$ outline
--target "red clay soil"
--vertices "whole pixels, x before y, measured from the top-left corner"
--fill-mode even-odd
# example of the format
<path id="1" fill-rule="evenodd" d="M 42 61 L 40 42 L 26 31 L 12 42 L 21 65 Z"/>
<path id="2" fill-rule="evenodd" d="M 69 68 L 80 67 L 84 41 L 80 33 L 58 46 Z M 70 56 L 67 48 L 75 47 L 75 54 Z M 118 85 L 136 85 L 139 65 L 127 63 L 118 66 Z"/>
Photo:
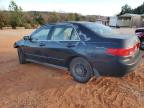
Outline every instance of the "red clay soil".
<path id="1" fill-rule="evenodd" d="M 53 68 L 32 63 L 30 63 L 23 65 L 19 65 L 16 49 L 13 49 L 13 43 L 24 35 L 31 32 L 33 30 L 1 30 L 0 33 L 0 108 L 144 108 L 144 65 L 139 66 L 136 71 L 123 78 L 100 77 L 99 79 L 94 78 L 89 82 L 85 84 L 76 83 L 69 74 L 63 70 Z"/>

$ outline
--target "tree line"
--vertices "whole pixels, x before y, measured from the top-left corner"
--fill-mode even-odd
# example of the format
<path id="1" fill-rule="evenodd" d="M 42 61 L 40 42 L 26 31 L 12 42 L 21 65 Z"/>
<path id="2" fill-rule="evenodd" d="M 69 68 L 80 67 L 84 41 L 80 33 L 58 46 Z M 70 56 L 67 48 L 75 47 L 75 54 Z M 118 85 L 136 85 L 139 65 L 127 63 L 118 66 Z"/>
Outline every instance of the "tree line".
<path id="1" fill-rule="evenodd" d="M 24 12 L 22 8 L 17 5 L 15 1 L 10 1 L 9 8 L 9 10 L 7 11 L 2 11 L 1 9 L 0 14 L 0 27 L 2 30 L 2 27 L 10 27 L 14 28 L 19 27 L 25 27 L 26 29 L 35 28 L 43 24 L 47 23 L 51 23 L 67 21 L 84 21 L 82 20 L 94 22 L 96 21 L 96 16 L 85 16 L 75 13 L 66 13 L 50 12 L 46 12 L 32 11 Z"/>
<path id="2" fill-rule="evenodd" d="M 76 13 L 71 13 L 49 12 L 31 11 L 25 12 L 21 7 L 17 5 L 15 1 L 11 0 L 9 5 L 9 9 L 8 11 L 4 11 L 0 10 L 0 29 L 2 29 L 4 27 L 10 27 L 14 28 L 19 27 L 25 27 L 26 29 L 37 28 L 37 27 L 46 23 L 52 23 L 68 21 L 86 21 L 95 22 L 98 18 L 99 20 L 99 16 L 94 15 L 90 15 L 84 16 L 80 14 Z M 122 15 L 126 13 L 139 14 L 144 14 L 144 2 L 143 4 L 134 9 L 133 9 L 128 5 L 127 4 L 123 6 L 122 5 L 121 12 L 117 15 Z"/>
<path id="3" fill-rule="evenodd" d="M 132 7 L 127 4 L 123 6 L 122 5 L 121 12 L 117 15 L 122 15 L 126 13 L 137 14 L 144 14 L 144 2 L 143 4 L 134 9 L 130 8 Z"/>

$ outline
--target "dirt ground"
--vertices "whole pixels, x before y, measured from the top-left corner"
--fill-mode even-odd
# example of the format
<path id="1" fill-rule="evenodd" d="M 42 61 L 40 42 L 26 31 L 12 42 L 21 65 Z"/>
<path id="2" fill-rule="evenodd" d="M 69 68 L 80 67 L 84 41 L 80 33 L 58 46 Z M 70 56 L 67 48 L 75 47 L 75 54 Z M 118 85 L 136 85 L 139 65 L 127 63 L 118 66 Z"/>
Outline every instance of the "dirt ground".
<path id="1" fill-rule="evenodd" d="M 28 34 L 34 30 L 0 30 L 0 108 L 144 108 L 144 66 L 142 63 L 137 69 L 137 70 L 125 77 L 121 78 L 101 77 L 97 79 L 93 79 L 89 82 L 85 84 L 81 84 L 74 81 L 66 71 L 32 63 L 30 63 L 23 65 L 19 65 L 16 49 L 13 48 L 13 43 L 21 38 L 21 36 Z M 116 31 L 120 32 L 123 34 L 134 34 L 134 29 L 117 29 Z"/>

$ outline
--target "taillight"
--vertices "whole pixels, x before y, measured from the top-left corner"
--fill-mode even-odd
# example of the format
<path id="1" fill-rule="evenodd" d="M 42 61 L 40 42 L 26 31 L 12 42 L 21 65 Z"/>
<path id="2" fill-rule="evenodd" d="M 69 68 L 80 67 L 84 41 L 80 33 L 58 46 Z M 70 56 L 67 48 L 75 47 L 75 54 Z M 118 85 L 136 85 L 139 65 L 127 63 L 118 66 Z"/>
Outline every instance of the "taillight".
<path id="1" fill-rule="evenodd" d="M 140 48 L 141 43 L 138 43 L 136 44 L 137 48 Z"/>
<path id="2" fill-rule="evenodd" d="M 137 50 L 138 48 L 139 50 L 140 44 L 141 43 L 137 43 L 133 48 L 126 49 L 122 49 L 118 48 L 120 49 L 110 48 L 107 49 L 107 53 L 112 55 L 119 56 L 129 56 L 134 54 Z"/>

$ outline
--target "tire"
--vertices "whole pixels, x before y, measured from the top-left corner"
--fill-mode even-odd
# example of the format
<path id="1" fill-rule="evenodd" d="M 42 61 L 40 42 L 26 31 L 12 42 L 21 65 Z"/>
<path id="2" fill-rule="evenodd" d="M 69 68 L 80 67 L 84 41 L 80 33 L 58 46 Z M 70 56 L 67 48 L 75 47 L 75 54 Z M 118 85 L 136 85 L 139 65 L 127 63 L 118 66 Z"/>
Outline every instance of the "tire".
<path id="1" fill-rule="evenodd" d="M 144 50 L 144 38 L 143 40 L 142 38 L 141 43 L 140 49 L 143 50 Z"/>
<path id="2" fill-rule="evenodd" d="M 83 58 L 79 57 L 75 58 L 71 61 L 71 62 L 69 66 L 71 75 L 72 75 L 75 80 L 81 83 L 85 83 L 88 82 L 93 75 L 93 70 L 91 66 L 87 60 Z"/>
<path id="3" fill-rule="evenodd" d="M 25 64 L 26 62 L 25 56 L 22 49 L 20 48 L 18 48 L 17 51 L 18 51 L 19 63 L 21 64 Z"/>

